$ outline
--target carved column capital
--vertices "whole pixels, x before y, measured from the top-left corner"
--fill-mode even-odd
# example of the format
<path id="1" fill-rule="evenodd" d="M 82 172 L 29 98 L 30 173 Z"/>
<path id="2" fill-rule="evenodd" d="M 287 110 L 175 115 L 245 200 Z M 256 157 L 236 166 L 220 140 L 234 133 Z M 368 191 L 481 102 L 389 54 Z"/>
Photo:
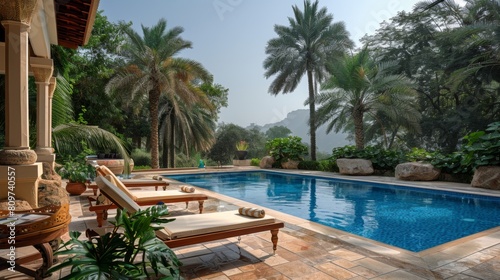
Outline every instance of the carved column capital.
<path id="1" fill-rule="evenodd" d="M 57 80 L 56 77 L 51 77 L 49 83 L 50 83 L 49 86 L 49 98 L 51 98 L 52 100 L 54 92 L 57 84 Z"/>
<path id="2" fill-rule="evenodd" d="M 52 59 L 43 58 L 37 57 L 31 57 L 30 60 L 30 65 L 33 72 L 35 78 L 35 82 L 40 83 L 50 84 L 50 78 L 52 77 L 53 71 L 53 63 Z"/>
<path id="3" fill-rule="evenodd" d="M 25 24 L 30 25 L 37 6 L 38 2 L 37 0 L 0 0 L 0 18 L 3 22 L 5 20 L 16 21 L 21 22 Z"/>

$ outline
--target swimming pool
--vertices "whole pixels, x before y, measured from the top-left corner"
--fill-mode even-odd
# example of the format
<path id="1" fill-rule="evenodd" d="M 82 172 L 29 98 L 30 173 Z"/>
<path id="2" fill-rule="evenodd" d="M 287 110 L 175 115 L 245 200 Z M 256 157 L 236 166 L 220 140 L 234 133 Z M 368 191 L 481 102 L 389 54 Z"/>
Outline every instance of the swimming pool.
<path id="1" fill-rule="evenodd" d="M 249 171 L 179 175 L 164 175 L 167 177 L 272 209 L 341 230 L 414 252 L 418 252 L 450 241 L 486 230 L 500 225 L 500 198 L 399 186 L 302 175 L 298 175 L 261 171 Z"/>

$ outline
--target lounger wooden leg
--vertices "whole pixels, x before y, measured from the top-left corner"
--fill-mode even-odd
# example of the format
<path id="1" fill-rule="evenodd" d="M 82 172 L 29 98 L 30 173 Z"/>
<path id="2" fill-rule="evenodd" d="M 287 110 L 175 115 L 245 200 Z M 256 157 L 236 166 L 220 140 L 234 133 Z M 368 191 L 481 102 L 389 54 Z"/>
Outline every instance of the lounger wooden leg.
<path id="1" fill-rule="evenodd" d="M 93 195 L 96 196 L 97 196 L 97 188 L 93 188 Z"/>
<path id="2" fill-rule="evenodd" d="M 158 186 L 155 186 L 155 191 L 159 190 L 158 189 Z"/>
<path id="3" fill-rule="evenodd" d="M 205 201 L 202 200 L 198 201 L 199 205 L 199 213 L 201 214 L 203 212 L 204 202 Z"/>
<path id="4" fill-rule="evenodd" d="M 98 227 L 102 227 L 104 219 L 104 211 L 102 210 L 98 210 L 94 212 L 96 212 L 96 217 L 98 225 Z"/>
<path id="5" fill-rule="evenodd" d="M 277 249 L 278 237 L 278 235 L 279 229 L 274 229 L 270 230 L 271 232 L 271 239 L 273 246 L 273 255 L 274 255 Z"/>

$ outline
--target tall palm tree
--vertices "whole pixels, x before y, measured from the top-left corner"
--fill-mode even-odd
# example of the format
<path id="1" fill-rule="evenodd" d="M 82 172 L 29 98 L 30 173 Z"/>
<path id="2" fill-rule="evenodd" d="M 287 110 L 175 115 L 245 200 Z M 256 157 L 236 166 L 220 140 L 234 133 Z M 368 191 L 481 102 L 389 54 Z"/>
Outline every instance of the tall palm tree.
<path id="1" fill-rule="evenodd" d="M 187 48 L 191 48 L 191 42 L 183 40 L 179 35 L 184 31 L 180 26 L 167 30 L 167 23 L 165 19 L 160 19 L 156 25 L 150 28 L 142 26 L 143 38 L 129 26 L 124 32 L 129 38 L 123 49 L 123 55 L 127 61 L 127 65 L 118 71 L 116 76 L 111 79 L 106 88 L 109 93 L 116 89 L 120 89 L 134 100 L 136 95 L 147 95 L 149 104 L 151 128 L 150 138 L 151 152 L 151 164 L 153 169 L 159 168 L 159 138 L 158 134 L 159 122 L 159 104 L 161 95 L 166 94 L 171 102 L 176 99 L 172 98 L 177 95 L 184 102 L 193 102 L 195 94 L 189 93 L 187 81 L 191 81 L 195 78 L 208 79 L 209 73 L 198 63 L 187 59 L 173 58 L 176 54 Z M 173 101 L 172 106 L 178 106 Z"/>
<path id="2" fill-rule="evenodd" d="M 357 54 L 352 56 L 346 55 L 344 59 L 328 68 L 332 75 L 322 86 L 325 91 L 320 94 L 317 99 L 319 105 L 318 112 L 318 119 L 321 124 L 329 122 L 326 132 L 330 132 L 335 127 L 337 131 L 345 127 L 352 121 L 354 127 L 356 148 L 364 149 L 364 116 L 369 113 L 373 121 L 381 111 L 385 117 L 392 121 L 401 120 L 418 119 L 420 115 L 415 106 L 416 94 L 410 81 L 405 76 L 389 74 L 391 63 L 376 63 L 370 58 L 369 51 L 365 48 Z"/>
<path id="3" fill-rule="evenodd" d="M 297 6 L 293 6 L 294 18 L 289 17 L 289 26 L 275 25 L 274 29 L 278 36 L 268 41 L 266 48 L 267 57 L 264 62 L 265 74 L 266 79 L 276 75 L 268 90 L 271 94 L 276 95 L 281 92 L 285 94 L 294 91 L 305 74 L 307 75 L 308 91 L 308 100 L 310 115 L 309 124 L 310 128 L 311 156 L 312 160 L 316 160 L 316 128 L 315 105 L 316 83 L 323 81 L 327 75 L 325 64 L 333 58 L 343 55 L 346 49 L 351 48 L 353 44 L 343 22 L 332 23 L 333 16 L 327 13 L 327 8 L 318 8 L 318 1 L 312 2 L 305 0 L 302 12 Z"/>
<path id="4" fill-rule="evenodd" d="M 176 107 L 172 107 L 168 101 L 162 101 L 160 107 L 160 138 L 163 144 L 163 165 L 169 167 L 175 167 L 175 148 L 183 151 L 187 156 L 192 152 L 208 151 L 215 141 L 215 121 L 213 117 L 212 107 L 207 108 L 206 106 L 199 103 L 193 104 L 181 103 Z"/>

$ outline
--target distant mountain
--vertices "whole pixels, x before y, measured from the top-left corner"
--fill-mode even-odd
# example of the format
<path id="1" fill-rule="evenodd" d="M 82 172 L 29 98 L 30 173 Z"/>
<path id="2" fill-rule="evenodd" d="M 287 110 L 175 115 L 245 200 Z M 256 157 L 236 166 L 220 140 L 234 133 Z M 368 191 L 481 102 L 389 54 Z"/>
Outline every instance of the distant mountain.
<path id="1" fill-rule="evenodd" d="M 276 126 L 284 126 L 291 130 L 293 136 L 298 136 L 302 138 L 303 142 L 310 144 L 309 128 L 308 124 L 309 114 L 309 110 L 305 109 L 300 109 L 288 113 L 287 117 L 281 121 L 261 126 L 254 124 L 247 128 L 256 128 L 265 133 L 270 128 Z M 327 135 L 326 130 L 326 125 L 321 125 L 316 132 L 316 143 L 319 152 L 331 153 L 332 149 L 331 148 L 354 144 L 346 140 L 347 134 L 331 132 Z"/>

